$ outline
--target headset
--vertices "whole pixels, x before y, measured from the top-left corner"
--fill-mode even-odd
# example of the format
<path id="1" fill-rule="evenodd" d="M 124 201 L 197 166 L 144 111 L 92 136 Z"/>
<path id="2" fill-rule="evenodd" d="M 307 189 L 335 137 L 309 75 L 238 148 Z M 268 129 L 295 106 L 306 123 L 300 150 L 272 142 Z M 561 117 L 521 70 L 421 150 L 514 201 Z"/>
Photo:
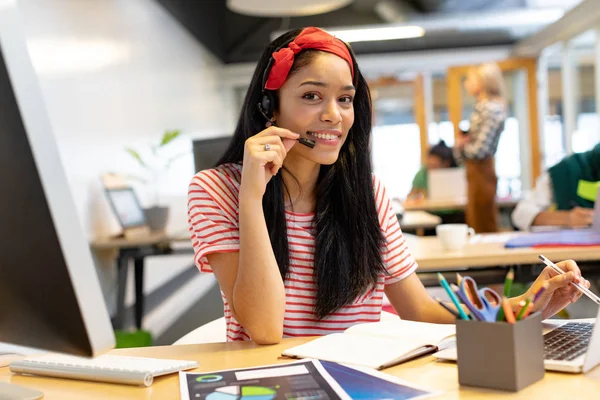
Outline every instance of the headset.
<path id="1" fill-rule="evenodd" d="M 257 104 L 257 108 L 259 112 L 271 125 L 275 125 L 275 121 L 273 119 L 273 115 L 276 103 L 276 99 L 273 91 L 265 89 L 265 86 L 270 72 L 275 61 L 272 55 L 263 73 L 261 89 L 262 89 L 262 97 L 261 101 Z M 290 44 L 288 43 L 284 45 L 277 48 L 273 53 L 274 53 L 285 47 L 286 47 Z"/>

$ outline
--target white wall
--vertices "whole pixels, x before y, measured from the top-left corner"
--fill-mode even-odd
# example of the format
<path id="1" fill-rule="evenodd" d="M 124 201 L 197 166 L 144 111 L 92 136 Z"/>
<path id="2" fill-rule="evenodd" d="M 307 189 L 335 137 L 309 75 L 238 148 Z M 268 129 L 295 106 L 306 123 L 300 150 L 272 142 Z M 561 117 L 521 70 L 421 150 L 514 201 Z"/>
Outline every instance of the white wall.
<path id="1" fill-rule="evenodd" d="M 102 194 L 99 179 L 100 175 L 109 171 L 138 174 L 142 172 L 123 150 L 125 146 L 144 146 L 157 140 L 165 129 L 180 129 L 188 136 L 173 147 L 172 152 L 189 151 L 189 155 L 178 161 L 162 181 L 163 201 L 171 207 L 172 216 L 169 229 L 173 231 L 186 229 L 186 190 L 194 171 L 190 137 L 208 137 L 231 132 L 234 126 L 233 89 L 222 87 L 218 74 L 222 64 L 203 47 L 154 0 L 19 0 L 30 53 L 36 70 L 81 222 L 88 236 L 118 233 L 119 228 Z M 147 292 L 191 263 L 191 257 L 165 257 L 150 261 L 146 274 Z M 114 271 L 105 261 L 99 272 L 110 308 L 115 298 Z M 148 205 L 148 193 L 138 186 L 143 205 Z"/>

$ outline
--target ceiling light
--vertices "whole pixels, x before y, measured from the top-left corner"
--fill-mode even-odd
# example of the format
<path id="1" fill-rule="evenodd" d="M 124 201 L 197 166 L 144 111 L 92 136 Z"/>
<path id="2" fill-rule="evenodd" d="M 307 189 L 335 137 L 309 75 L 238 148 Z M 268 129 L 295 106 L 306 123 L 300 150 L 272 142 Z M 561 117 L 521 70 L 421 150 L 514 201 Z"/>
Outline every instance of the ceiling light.
<path id="1" fill-rule="evenodd" d="M 227 6 L 230 10 L 240 14 L 265 17 L 280 17 L 284 16 L 293 17 L 315 15 L 330 12 L 350 4 L 354 0 L 286 0 L 282 1 L 264 0 L 227 0 Z"/>
<path id="2" fill-rule="evenodd" d="M 371 28 L 361 29 L 333 30 L 327 30 L 329 33 L 346 42 L 376 41 L 402 39 L 421 37 L 425 33 L 424 29 L 418 26 L 399 26 L 397 27 Z"/>

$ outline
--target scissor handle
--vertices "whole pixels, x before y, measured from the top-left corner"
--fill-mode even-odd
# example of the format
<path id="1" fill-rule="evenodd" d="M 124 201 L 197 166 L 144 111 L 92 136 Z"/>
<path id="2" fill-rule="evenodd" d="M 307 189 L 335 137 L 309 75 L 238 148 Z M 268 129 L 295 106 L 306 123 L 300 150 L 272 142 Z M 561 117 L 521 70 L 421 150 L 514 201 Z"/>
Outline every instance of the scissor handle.
<path id="1" fill-rule="evenodd" d="M 492 322 L 494 322 L 501 305 L 501 299 L 497 292 L 487 288 L 478 289 L 476 282 L 469 276 L 463 278 L 460 287 L 460 291 L 464 302 L 477 319 Z"/>
<path id="2" fill-rule="evenodd" d="M 502 303 L 502 299 L 497 292 L 491 289 L 486 287 L 479 290 L 478 292 L 481 299 L 487 303 L 487 307 L 493 309 L 500 308 Z"/>

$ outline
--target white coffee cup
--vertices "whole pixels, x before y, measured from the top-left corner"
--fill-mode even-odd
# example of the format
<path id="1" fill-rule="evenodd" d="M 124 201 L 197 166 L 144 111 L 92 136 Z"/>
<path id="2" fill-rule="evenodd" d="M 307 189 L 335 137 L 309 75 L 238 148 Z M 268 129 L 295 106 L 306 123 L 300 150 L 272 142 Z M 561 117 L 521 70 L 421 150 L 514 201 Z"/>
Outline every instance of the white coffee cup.
<path id="1" fill-rule="evenodd" d="M 444 250 L 447 251 L 457 251 L 462 250 L 467 243 L 469 237 L 475 234 L 475 231 L 466 224 L 443 224 L 436 227 L 436 233 Z"/>

